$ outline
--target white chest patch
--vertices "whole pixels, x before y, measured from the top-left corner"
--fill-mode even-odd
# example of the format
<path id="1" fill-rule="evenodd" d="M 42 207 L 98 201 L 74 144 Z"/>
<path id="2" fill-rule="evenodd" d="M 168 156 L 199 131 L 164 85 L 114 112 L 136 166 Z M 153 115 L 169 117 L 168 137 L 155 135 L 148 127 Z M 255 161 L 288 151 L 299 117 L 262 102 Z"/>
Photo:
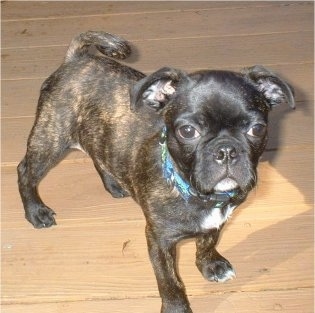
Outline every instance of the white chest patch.
<path id="1" fill-rule="evenodd" d="M 211 213 L 205 217 L 204 218 L 201 223 L 201 227 L 203 230 L 218 229 L 219 229 L 222 224 L 224 224 L 231 215 L 236 207 L 237 206 L 232 205 L 228 205 L 226 209 L 224 211 L 220 208 L 216 208 L 212 209 Z M 222 214 L 222 211 L 226 213 Z"/>

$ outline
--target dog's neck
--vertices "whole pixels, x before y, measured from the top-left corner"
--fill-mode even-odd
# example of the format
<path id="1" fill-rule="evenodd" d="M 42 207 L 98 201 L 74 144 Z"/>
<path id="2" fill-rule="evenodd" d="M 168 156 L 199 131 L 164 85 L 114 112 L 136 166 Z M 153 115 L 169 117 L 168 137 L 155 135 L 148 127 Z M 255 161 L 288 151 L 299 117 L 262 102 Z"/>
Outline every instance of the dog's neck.
<path id="1" fill-rule="evenodd" d="M 176 167 L 168 150 L 167 145 L 167 130 L 165 126 L 161 133 L 160 140 L 161 152 L 162 164 L 163 176 L 171 187 L 175 188 L 187 203 L 191 198 L 196 197 L 200 200 L 204 202 L 213 202 L 214 207 L 222 207 L 230 203 L 231 199 L 238 195 L 238 190 L 233 190 L 222 192 L 214 192 L 208 195 L 200 195 L 180 174 Z"/>

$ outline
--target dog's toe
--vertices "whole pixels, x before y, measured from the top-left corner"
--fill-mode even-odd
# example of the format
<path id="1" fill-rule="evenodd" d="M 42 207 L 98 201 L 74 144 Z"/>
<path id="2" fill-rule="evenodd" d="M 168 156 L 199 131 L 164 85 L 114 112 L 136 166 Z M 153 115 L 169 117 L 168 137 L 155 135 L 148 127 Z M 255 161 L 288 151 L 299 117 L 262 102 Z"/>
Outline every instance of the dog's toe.
<path id="1" fill-rule="evenodd" d="M 57 224 L 54 217 L 55 213 L 53 210 L 47 207 L 36 207 L 35 209 L 31 210 L 31 212 L 30 213 L 26 215 L 27 220 L 31 222 L 32 225 L 36 228 L 47 228 Z"/>
<path id="2" fill-rule="evenodd" d="M 210 281 L 220 282 L 224 282 L 235 278 L 236 276 L 235 272 L 232 266 L 226 259 L 221 259 L 223 260 L 214 260 L 206 262 L 203 263 L 200 268 L 201 272 L 206 279 Z"/>

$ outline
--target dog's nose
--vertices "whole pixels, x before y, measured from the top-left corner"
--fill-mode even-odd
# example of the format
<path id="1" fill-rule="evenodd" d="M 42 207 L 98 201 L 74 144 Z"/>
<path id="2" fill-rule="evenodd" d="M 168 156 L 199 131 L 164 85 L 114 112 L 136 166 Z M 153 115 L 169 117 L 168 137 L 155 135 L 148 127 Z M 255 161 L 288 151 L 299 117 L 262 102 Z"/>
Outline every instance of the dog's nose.
<path id="1" fill-rule="evenodd" d="M 235 163 L 235 162 L 237 158 L 238 154 L 236 150 L 233 146 L 224 145 L 222 146 L 221 146 L 217 149 L 215 155 L 214 153 L 214 158 L 217 163 L 222 164 L 231 163 Z"/>

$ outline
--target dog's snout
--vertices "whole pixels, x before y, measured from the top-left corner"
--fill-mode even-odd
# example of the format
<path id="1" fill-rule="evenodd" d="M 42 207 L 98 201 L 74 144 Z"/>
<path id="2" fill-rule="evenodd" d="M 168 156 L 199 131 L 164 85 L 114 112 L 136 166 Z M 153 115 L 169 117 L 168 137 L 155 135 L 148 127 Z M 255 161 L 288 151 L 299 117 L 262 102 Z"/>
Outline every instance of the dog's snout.
<path id="1" fill-rule="evenodd" d="M 214 160 L 218 163 L 220 164 L 233 163 L 235 162 L 238 156 L 237 149 L 236 151 L 235 147 L 227 145 L 222 145 L 217 148 L 215 153 L 214 156 Z"/>

